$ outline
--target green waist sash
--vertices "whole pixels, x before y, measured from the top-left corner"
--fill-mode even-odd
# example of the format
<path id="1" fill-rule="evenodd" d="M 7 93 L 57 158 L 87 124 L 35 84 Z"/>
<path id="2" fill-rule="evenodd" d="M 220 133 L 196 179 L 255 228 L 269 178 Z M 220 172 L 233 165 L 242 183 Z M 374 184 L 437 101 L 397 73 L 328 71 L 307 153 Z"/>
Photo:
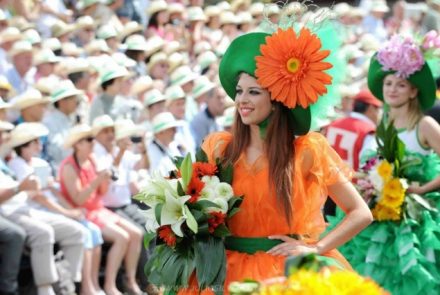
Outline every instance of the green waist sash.
<path id="1" fill-rule="evenodd" d="M 231 250 L 249 254 L 254 254 L 259 251 L 265 252 L 282 243 L 284 241 L 273 239 L 274 240 L 264 237 L 254 238 L 230 236 L 225 238 L 225 247 L 227 250 Z M 299 239 L 299 235 L 288 235 L 293 238 Z"/>

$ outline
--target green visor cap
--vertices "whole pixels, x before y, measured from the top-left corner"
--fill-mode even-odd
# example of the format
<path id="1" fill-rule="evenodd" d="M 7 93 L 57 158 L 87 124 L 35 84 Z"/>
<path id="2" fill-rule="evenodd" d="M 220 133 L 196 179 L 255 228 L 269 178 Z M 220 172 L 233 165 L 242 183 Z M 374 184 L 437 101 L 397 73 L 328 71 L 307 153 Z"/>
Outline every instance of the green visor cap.
<path id="1" fill-rule="evenodd" d="M 260 46 L 266 43 L 266 37 L 270 36 L 270 34 L 258 32 L 254 33 L 249 33 L 236 38 L 230 45 L 226 51 L 220 63 L 219 72 L 220 81 L 228 96 L 235 100 L 236 92 L 236 88 L 238 81 L 238 76 L 243 72 L 255 77 L 256 63 L 255 58 L 261 55 Z M 300 105 L 295 108 L 291 109 L 291 117 L 294 123 L 295 129 L 294 131 L 295 135 L 304 135 L 310 130 L 311 122 L 311 116 L 310 107 L 304 109 Z"/>
<path id="2" fill-rule="evenodd" d="M 426 110 L 431 108 L 434 104 L 436 99 L 436 86 L 434 78 L 430 68 L 426 61 L 421 70 L 418 71 L 409 76 L 407 79 L 410 83 L 418 89 L 418 93 L 417 97 L 419 101 L 420 106 L 422 110 Z M 383 82 L 385 77 L 389 74 L 395 73 L 395 71 L 383 71 L 382 66 L 377 59 L 375 54 L 371 59 L 368 74 L 368 86 L 370 90 L 376 97 L 382 101 L 384 101 L 383 92 Z"/>

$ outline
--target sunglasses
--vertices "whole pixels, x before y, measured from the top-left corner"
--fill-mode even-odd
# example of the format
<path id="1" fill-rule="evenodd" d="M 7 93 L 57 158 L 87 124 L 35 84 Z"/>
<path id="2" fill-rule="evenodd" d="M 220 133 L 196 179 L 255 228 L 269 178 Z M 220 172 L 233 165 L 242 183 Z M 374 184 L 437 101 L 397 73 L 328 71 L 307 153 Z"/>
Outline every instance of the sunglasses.
<path id="1" fill-rule="evenodd" d="M 86 141 L 90 143 L 94 141 L 94 138 L 92 137 L 89 137 L 81 139 L 85 141 Z"/>

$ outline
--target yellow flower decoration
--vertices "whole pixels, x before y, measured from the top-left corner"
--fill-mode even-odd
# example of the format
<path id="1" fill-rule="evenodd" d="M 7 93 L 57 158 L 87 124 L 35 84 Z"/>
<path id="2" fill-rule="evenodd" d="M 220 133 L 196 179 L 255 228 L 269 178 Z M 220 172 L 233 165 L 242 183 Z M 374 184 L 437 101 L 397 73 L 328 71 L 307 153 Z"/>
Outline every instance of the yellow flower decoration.
<path id="1" fill-rule="evenodd" d="M 381 197 L 380 203 L 388 207 L 400 207 L 404 200 L 405 196 L 405 191 L 406 191 L 401 182 L 399 178 L 393 178 L 393 179 L 386 183 L 384 186 L 382 193 L 382 199 Z"/>
<path id="2" fill-rule="evenodd" d="M 268 89 L 273 99 L 282 103 L 289 108 L 294 108 L 299 105 L 305 108 L 317 101 L 318 97 L 326 93 L 327 91 L 326 85 L 331 84 L 332 80 L 331 76 L 324 72 L 332 67 L 330 63 L 322 61 L 331 53 L 327 50 L 321 50 L 322 45 L 320 39 L 308 29 L 303 27 L 298 35 L 292 27 L 286 30 L 280 29 L 271 36 L 267 37 L 266 44 L 261 46 L 261 51 L 262 55 L 256 57 L 256 69 L 255 73 L 258 83 L 264 88 Z"/>
<path id="3" fill-rule="evenodd" d="M 388 161 L 384 160 L 379 164 L 379 165 L 377 168 L 378 173 L 382 178 L 385 181 L 389 180 L 392 177 L 393 167 Z"/>
<path id="4" fill-rule="evenodd" d="M 399 207 L 395 208 L 386 206 L 380 203 L 377 203 L 374 209 L 372 209 L 372 213 L 375 220 L 380 221 L 399 221 L 401 218 L 401 208 Z"/>
<path id="5" fill-rule="evenodd" d="M 350 295 L 354 294 L 371 295 L 384 295 L 389 294 L 381 288 L 373 281 L 362 277 L 354 272 L 346 271 L 320 272 L 315 272 L 308 270 L 300 270 L 293 274 L 285 281 L 281 283 L 270 284 L 262 286 L 257 294 L 262 295 L 318 295 Z"/>

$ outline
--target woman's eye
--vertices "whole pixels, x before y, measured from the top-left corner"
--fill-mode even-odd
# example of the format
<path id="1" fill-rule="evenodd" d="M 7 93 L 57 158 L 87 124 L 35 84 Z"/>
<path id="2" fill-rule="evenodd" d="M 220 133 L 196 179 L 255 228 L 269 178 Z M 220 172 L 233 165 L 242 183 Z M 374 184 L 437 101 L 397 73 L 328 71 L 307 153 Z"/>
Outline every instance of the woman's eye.
<path id="1" fill-rule="evenodd" d="M 250 93 L 252 95 L 258 95 L 261 93 L 259 91 L 251 90 Z"/>
<path id="2" fill-rule="evenodd" d="M 242 90 L 240 89 L 236 89 L 236 94 L 241 94 L 242 92 Z"/>

